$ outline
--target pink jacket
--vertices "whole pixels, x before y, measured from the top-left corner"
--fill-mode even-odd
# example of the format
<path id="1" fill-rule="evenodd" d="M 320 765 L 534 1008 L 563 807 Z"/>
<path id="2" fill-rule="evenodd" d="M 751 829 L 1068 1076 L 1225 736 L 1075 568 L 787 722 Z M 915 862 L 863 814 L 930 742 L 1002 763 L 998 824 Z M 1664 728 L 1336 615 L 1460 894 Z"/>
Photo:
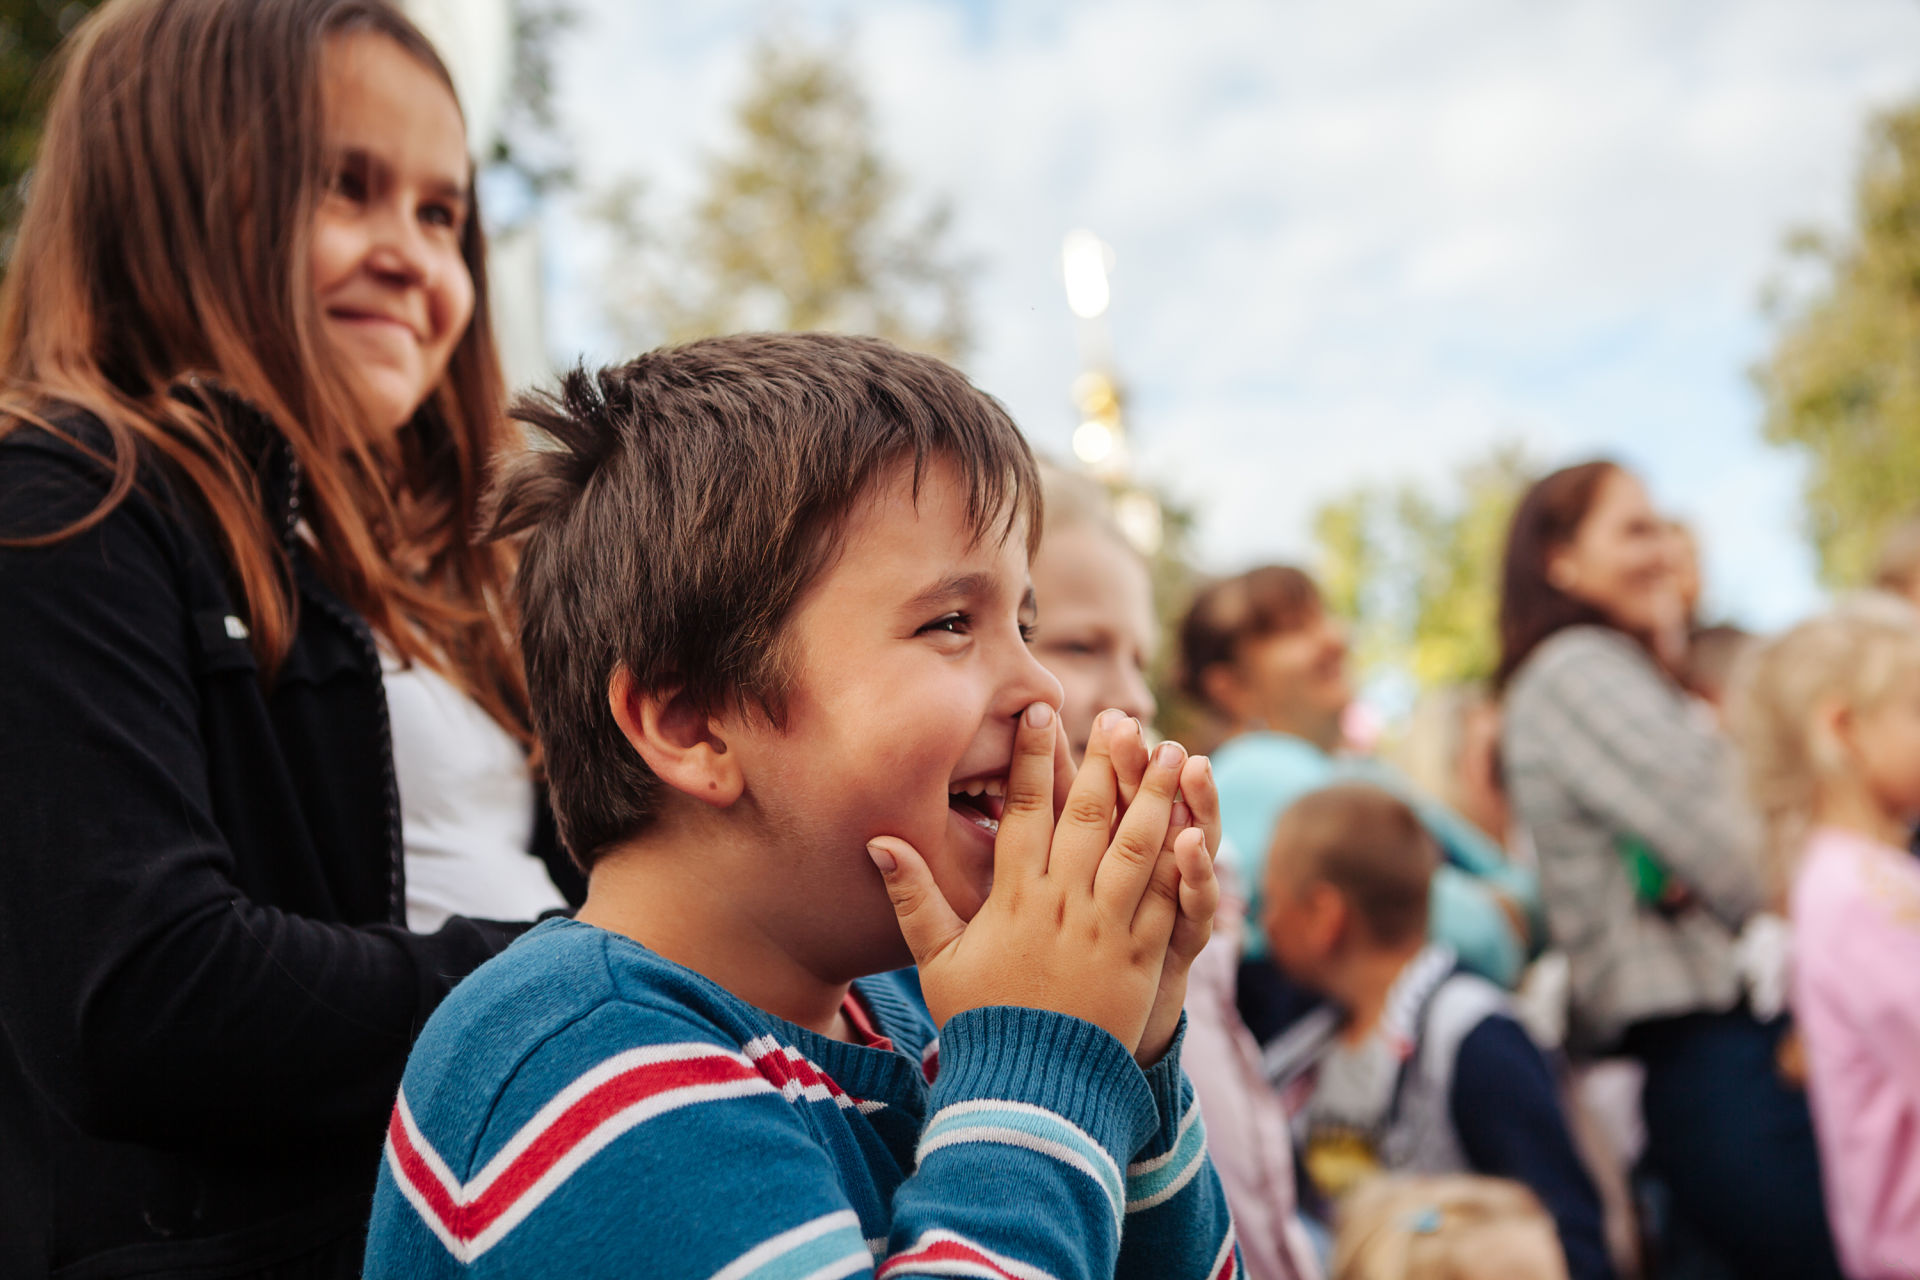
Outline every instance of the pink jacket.
<path id="1" fill-rule="evenodd" d="M 1793 1005 L 1807 1052 L 1810 1092 L 1829 1214 L 1843 1269 L 1854 1280 L 1909 1280 L 1920 1275 L 1920 863 L 1909 852 L 1831 827 L 1814 832 L 1792 887 L 1791 908 L 1794 937 Z"/>
<path id="2" fill-rule="evenodd" d="M 1290 1132 L 1286 1111 L 1262 1072 L 1259 1046 L 1239 1016 L 1235 1000 L 1238 961 L 1245 924 L 1245 904 L 1222 865 L 1223 897 L 1215 916 L 1213 937 L 1191 968 L 1186 1005 L 1188 1019 L 1182 1063 L 1194 1087 L 1206 1127 L 1207 1145 L 1233 1214 L 1247 1280 L 1319 1280 L 1321 1273 L 1311 1244 L 1297 1216 Z"/>

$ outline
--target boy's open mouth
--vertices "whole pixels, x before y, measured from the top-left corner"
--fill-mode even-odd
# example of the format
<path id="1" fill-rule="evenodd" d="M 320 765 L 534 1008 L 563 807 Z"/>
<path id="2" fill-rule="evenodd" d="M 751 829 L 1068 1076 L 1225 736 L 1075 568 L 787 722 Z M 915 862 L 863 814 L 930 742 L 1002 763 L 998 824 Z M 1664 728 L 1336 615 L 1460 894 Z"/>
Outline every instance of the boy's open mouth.
<path id="1" fill-rule="evenodd" d="M 990 835 L 996 835 L 1004 808 L 1005 782 L 1003 778 L 978 778 L 950 784 L 949 805 L 957 815 Z"/>

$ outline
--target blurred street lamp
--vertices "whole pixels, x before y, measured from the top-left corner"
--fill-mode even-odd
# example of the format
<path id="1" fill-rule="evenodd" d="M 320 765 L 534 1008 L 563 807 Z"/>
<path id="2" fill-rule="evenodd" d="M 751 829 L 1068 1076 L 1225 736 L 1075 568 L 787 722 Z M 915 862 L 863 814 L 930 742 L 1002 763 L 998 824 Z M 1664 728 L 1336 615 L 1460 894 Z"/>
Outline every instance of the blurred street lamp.
<path id="1" fill-rule="evenodd" d="M 1108 274 L 1112 265 L 1112 249 L 1090 231 L 1076 230 L 1068 233 L 1063 246 L 1063 269 L 1069 305 L 1073 312 L 1083 320 L 1093 320 L 1104 314 L 1110 301 Z"/>
<path id="2" fill-rule="evenodd" d="M 1074 456 L 1096 477 L 1104 482 L 1113 499 L 1113 515 L 1123 534 L 1142 553 L 1151 557 L 1160 550 L 1164 536 L 1163 516 L 1158 498 L 1131 479 L 1131 453 L 1123 410 L 1125 395 L 1113 369 L 1112 345 L 1106 317 L 1111 301 L 1110 274 L 1114 266 L 1114 251 L 1093 232 L 1081 229 L 1068 233 L 1062 246 L 1062 267 L 1068 307 L 1078 319 L 1083 370 L 1073 381 L 1070 394 L 1081 421 L 1071 437 Z"/>

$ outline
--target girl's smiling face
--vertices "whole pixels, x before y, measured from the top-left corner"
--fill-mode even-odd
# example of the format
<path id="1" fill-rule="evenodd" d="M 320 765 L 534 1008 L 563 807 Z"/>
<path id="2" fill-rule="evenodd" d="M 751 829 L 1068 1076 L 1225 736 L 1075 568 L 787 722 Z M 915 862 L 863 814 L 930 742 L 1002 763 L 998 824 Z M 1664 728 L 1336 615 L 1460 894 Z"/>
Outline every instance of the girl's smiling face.
<path id="1" fill-rule="evenodd" d="M 465 129 L 456 100 L 443 82 L 390 38 L 366 31 L 331 37 L 322 56 L 322 92 L 329 184 L 314 218 L 309 256 L 310 283 L 321 315 L 321 334 L 340 374 L 370 426 L 381 432 L 403 427 L 442 379 L 475 310 L 475 287 L 461 250 L 471 199 Z"/>
<path id="2" fill-rule="evenodd" d="M 967 525 L 964 491 L 950 465 L 937 462 L 925 468 L 916 500 L 906 463 L 888 472 L 848 518 L 837 554 L 801 602 L 784 630 L 792 673 L 781 729 L 743 717 L 726 737 L 746 781 L 741 800 L 771 854 L 808 861 L 803 877 L 768 877 L 779 901 L 759 914 L 769 928 L 816 928 L 822 919 L 835 922 L 833 939 L 791 940 L 816 953 L 824 942 L 833 955 L 822 963 L 857 975 L 909 962 L 892 907 L 864 847 L 875 835 L 899 836 L 922 854 L 943 894 L 962 918 L 971 919 L 991 889 L 998 798 L 1011 760 L 1016 716 L 1037 700 L 1059 709 L 1062 689 L 1027 647 L 1033 610 L 1024 527 L 975 540 Z"/>

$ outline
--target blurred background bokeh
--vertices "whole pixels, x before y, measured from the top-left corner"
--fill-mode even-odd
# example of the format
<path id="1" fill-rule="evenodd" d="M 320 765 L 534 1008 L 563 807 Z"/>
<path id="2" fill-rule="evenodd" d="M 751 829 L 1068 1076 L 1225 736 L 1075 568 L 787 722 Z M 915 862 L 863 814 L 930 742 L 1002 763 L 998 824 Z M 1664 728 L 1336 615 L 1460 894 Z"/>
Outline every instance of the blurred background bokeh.
<path id="1" fill-rule="evenodd" d="M 1491 669 L 1494 562 L 1516 488 L 1548 466 L 1603 453 L 1635 467 L 1701 548 L 1705 617 L 1771 629 L 1860 578 L 1882 529 L 1920 504 L 1920 5 L 1911 0 L 1750 0 L 1281 4 L 1234 0 L 896 0 L 769 4 L 755 0 L 407 0 L 453 64 L 469 117 L 495 256 L 497 318 L 517 382 L 683 337 L 744 328 L 823 327 L 876 332 L 950 357 L 1007 404 L 1041 450 L 1085 465 L 1114 486 L 1123 525 L 1155 559 L 1170 614 L 1192 576 L 1281 558 L 1313 568 L 1354 625 L 1372 713 L 1401 724 L 1423 691 L 1472 683 Z M 0 2 L 0 174 L 11 218 L 30 162 L 48 54 L 88 3 Z"/>

